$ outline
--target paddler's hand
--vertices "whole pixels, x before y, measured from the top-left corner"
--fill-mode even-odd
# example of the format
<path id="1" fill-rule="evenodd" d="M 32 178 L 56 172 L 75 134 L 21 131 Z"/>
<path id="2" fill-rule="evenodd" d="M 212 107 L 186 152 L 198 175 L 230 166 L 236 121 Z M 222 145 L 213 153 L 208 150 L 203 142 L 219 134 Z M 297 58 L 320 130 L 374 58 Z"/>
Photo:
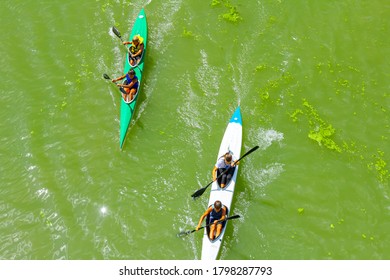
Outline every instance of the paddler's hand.
<path id="1" fill-rule="evenodd" d="M 198 231 L 200 227 L 199 224 L 196 228 L 196 231 Z"/>

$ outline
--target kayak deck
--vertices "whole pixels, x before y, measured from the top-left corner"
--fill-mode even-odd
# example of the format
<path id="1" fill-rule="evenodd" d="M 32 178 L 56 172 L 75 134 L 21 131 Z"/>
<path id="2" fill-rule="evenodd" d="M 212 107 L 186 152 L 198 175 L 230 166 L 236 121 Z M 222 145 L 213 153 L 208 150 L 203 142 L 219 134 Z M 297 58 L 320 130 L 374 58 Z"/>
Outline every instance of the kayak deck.
<path id="1" fill-rule="evenodd" d="M 228 124 L 222 139 L 217 159 L 224 155 L 228 150 L 232 154 L 234 159 L 239 159 L 241 150 L 242 140 L 242 123 L 240 107 L 237 107 Z M 231 206 L 233 198 L 236 182 L 239 166 L 237 165 L 229 183 L 222 189 L 217 181 L 213 182 L 211 187 L 209 201 L 207 205 L 212 205 L 216 200 L 220 200 L 224 206 L 226 206 L 231 216 L 232 210 Z M 201 260 L 214 260 L 217 258 L 223 239 L 228 222 L 227 220 L 220 235 L 213 242 L 209 239 L 207 227 L 204 231 L 202 243 L 202 251 Z"/>
<path id="2" fill-rule="evenodd" d="M 146 15 L 144 9 L 141 9 L 135 21 L 131 32 L 129 36 L 129 42 L 133 36 L 138 35 L 142 36 L 144 39 L 143 43 L 144 47 L 143 53 L 140 62 L 137 66 L 131 66 L 129 60 L 129 53 L 127 53 L 125 62 L 124 71 L 125 75 L 132 68 L 135 72 L 136 77 L 137 75 L 139 85 L 137 92 L 133 99 L 129 102 L 127 102 L 121 97 L 120 114 L 120 148 L 122 149 L 127 132 L 128 128 L 133 117 L 138 97 L 140 93 L 141 89 L 141 85 L 143 73 L 145 55 L 147 47 L 147 37 L 148 33 L 147 28 L 147 22 Z"/>

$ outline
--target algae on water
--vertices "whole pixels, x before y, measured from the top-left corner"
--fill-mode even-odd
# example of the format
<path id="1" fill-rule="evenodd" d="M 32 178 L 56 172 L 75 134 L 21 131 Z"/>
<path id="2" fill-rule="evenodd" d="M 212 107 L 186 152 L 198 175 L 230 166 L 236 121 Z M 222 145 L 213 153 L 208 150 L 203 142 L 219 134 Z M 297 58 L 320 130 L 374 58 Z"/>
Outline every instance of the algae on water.
<path id="1" fill-rule="evenodd" d="M 329 149 L 339 152 L 343 151 L 336 143 L 332 138 L 335 133 L 335 130 L 332 125 L 327 123 L 322 119 L 321 119 L 319 115 L 312 105 L 308 103 L 306 99 L 303 100 L 303 105 L 308 112 L 309 122 L 311 126 L 311 129 L 308 135 L 309 138 L 316 141 L 320 146 L 324 146 Z"/>
<path id="2" fill-rule="evenodd" d="M 227 12 L 220 15 L 219 18 L 227 21 L 235 23 L 242 19 L 242 18 L 239 14 L 236 7 L 231 4 L 228 0 L 212 0 L 211 5 L 213 7 L 215 7 L 221 5 L 223 2 L 223 6 L 227 9 Z"/>
<path id="3" fill-rule="evenodd" d="M 385 183 L 389 181 L 390 175 L 386 167 L 387 163 L 386 162 L 383 158 L 384 156 L 384 152 L 379 150 L 378 149 L 377 154 L 374 154 L 373 157 L 374 161 L 368 164 L 368 168 L 371 170 L 375 170 L 377 173 L 377 178 L 381 183 Z"/>

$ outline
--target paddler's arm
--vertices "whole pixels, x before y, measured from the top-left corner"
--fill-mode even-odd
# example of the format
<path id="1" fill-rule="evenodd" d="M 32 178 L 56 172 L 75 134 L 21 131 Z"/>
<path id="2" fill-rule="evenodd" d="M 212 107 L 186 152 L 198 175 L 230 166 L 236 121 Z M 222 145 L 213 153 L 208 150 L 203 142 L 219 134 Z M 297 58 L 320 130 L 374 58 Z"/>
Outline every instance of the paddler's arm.
<path id="1" fill-rule="evenodd" d="M 215 165 L 212 171 L 212 175 L 213 181 L 215 181 L 217 177 L 217 171 L 218 169 Z"/>
<path id="2" fill-rule="evenodd" d="M 212 211 L 212 207 L 209 207 L 200 218 L 200 219 L 196 228 L 196 231 L 198 231 L 201 226 L 202 223 L 205 217 Z"/>
<path id="3" fill-rule="evenodd" d="M 121 76 L 115 79 L 112 79 L 112 82 L 115 82 L 124 78 L 126 75 L 122 75 L 124 76 Z"/>
<path id="4" fill-rule="evenodd" d="M 223 213 L 222 211 L 222 216 L 220 220 L 220 221 L 224 221 L 226 218 L 226 209 L 224 206 L 222 209 Z"/>

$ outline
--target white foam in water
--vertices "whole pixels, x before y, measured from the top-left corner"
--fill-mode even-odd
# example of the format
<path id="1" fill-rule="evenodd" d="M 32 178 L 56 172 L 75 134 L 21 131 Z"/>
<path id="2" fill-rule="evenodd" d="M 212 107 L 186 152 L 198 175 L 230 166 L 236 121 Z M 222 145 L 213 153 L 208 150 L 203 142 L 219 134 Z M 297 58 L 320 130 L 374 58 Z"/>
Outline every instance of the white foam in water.
<path id="1" fill-rule="evenodd" d="M 218 69 L 215 67 L 210 66 L 208 62 L 208 56 L 205 50 L 200 50 L 201 58 L 202 62 L 202 66 L 198 68 L 198 70 L 196 73 L 196 77 L 199 82 L 200 80 L 202 84 L 207 84 L 207 87 L 200 87 L 207 92 L 205 92 L 207 96 L 217 96 L 219 93 L 220 87 L 219 85 L 220 81 L 220 77 Z M 212 104 L 216 104 L 216 101 L 212 99 L 210 102 Z"/>
<path id="2" fill-rule="evenodd" d="M 271 146 L 273 142 L 277 142 L 281 143 L 284 138 L 284 134 L 280 132 L 276 131 L 272 129 L 266 129 L 260 128 L 258 129 L 249 131 L 249 137 L 252 143 L 258 143 L 258 144 L 262 150 L 264 150 L 270 146 Z"/>
<path id="3" fill-rule="evenodd" d="M 177 233 L 184 232 L 194 229 L 197 226 L 198 220 L 201 214 L 198 210 L 194 212 L 193 206 L 193 202 L 192 198 L 187 198 L 185 205 L 182 209 L 183 213 L 181 215 L 177 215 L 174 219 L 175 221 L 173 226 L 177 232 Z M 201 233 L 196 234 L 196 232 L 193 234 L 185 235 L 181 236 L 186 247 L 190 247 L 195 259 L 199 259 L 201 254 L 200 247 L 196 244 L 199 239 L 198 235 L 201 235 Z"/>
<path id="4" fill-rule="evenodd" d="M 50 196 L 49 193 L 48 189 L 46 188 L 42 188 L 36 191 L 37 196 L 43 199 L 44 200 Z"/>
<path id="5" fill-rule="evenodd" d="M 269 184 L 279 176 L 283 172 L 284 168 L 284 164 L 276 162 L 264 162 L 253 159 L 255 155 L 250 158 L 246 160 L 251 162 L 245 166 L 245 176 L 250 182 L 249 186 L 255 188 L 255 193 L 262 195 L 264 192 L 263 188 Z M 265 150 L 269 147 L 275 142 L 281 144 L 284 139 L 284 134 L 273 129 L 257 128 L 259 129 L 253 129 L 249 131 L 249 142 L 258 144 L 261 150 Z"/>
<path id="6" fill-rule="evenodd" d="M 155 48 L 159 50 L 163 53 L 170 48 L 169 46 L 165 46 L 169 40 L 165 39 L 170 35 L 172 30 L 176 26 L 172 23 L 175 22 L 173 19 L 175 15 L 179 10 L 182 5 L 180 0 L 172 0 L 164 2 L 161 6 L 161 9 L 156 11 L 155 10 L 156 14 L 164 15 L 165 20 L 160 22 L 160 24 L 154 28 L 154 32 L 158 32 L 153 34 L 154 39 Z"/>
<path id="7" fill-rule="evenodd" d="M 254 176 L 253 181 L 257 182 L 257 187 L 263 187 L 268 185 L 282 173 L 284 169 L 284 164 L 278 163 L 272 163 L 261 169 L 256 172 L 253 173 Z"/>

